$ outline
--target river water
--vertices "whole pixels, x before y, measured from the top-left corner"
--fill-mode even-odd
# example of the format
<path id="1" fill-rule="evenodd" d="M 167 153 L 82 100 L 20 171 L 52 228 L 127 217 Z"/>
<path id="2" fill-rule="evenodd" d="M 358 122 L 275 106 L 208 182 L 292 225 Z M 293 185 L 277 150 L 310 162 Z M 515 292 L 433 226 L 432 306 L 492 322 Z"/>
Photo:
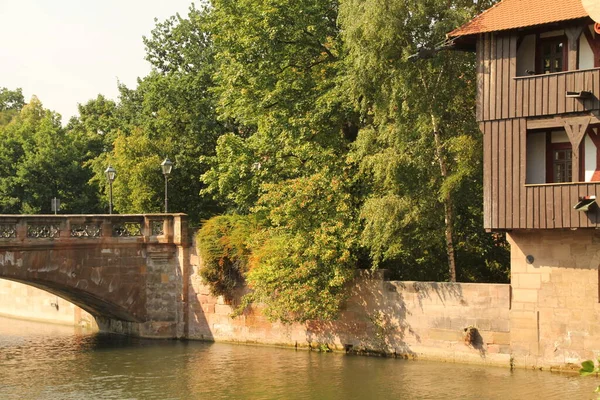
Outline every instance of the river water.
<path id="1" fill-rule="evenodd" d="M 555 399 L 594 399 L 593 391 L 600 379 L 525 370 L 510 371 L 502 368 L 331 354 L 274 348 L 197 342 L 144 340 L 97 333 L 84 333 L 72 328 L 0 318 L 0 400 L 25 399 L 303 399 Z"/>

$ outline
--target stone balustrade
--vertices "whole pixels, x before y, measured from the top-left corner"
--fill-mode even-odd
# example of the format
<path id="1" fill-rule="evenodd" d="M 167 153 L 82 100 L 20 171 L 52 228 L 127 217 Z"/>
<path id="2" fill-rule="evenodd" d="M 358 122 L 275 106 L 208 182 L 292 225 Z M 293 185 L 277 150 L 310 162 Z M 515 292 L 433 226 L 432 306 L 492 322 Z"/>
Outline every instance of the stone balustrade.
<path id="1" fill-rule="evenodd" d="M 94 241 L 117 241 L 166 244 L 180 244 L 187 239 L 187 234 L 180 229 L 183 220 L 186 216 L 182 214 L 115 214 L 111 215 L 0 215 L 0 247 L 20 244 L 29 246 L 54 241 L 69 242 L 73 244 Z"/>

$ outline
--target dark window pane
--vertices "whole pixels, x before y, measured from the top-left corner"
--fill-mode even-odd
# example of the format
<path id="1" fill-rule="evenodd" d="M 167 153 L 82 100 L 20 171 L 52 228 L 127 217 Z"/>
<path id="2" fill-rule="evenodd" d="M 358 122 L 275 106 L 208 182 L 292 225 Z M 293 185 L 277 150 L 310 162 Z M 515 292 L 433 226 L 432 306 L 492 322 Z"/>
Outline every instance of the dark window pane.
<path id="1" fill-rule="evenodd" d="M 564 49 L 565 47 L 564 38 L 549 39 L 542 39 L 542 42 L 540 46 L 540 52 L 541 56 L 539 61 L 540 68 L 542 73 L 547 73 L 562 72 L 564 69 Z"/>
<path id="2" fill-rule="evenodd" d="M 571 149 L 561 149 L 559 150 L 554 150 L 553 158 L 554 158 L 553 166 L 554 180 L 555 183 L 568 182 L 572 182 L 572 166 L 571 159 L 572 153 Z"/>

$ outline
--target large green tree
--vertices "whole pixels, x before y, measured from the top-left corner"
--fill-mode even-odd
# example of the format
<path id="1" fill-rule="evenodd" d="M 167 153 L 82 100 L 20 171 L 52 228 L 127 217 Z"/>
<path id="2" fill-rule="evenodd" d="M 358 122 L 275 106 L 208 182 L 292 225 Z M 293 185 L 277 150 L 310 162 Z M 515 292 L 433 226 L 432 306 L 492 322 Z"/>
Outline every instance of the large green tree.
<path id="1" fill-rule="evenodd" d="M 230 212 L 251 213 L 261 219 L 260 228 L 250 239 L 253 250 L 251 267 L 246 277 L 253 292 L 246 299 L 266 304 L 266 314 L 273 318 L 287 321 L 334 317 L 346 294 L 345 287 L 354 275 L 359 260 L 356 254 L 358 230 L 357 198 L 354 186 L 353 166 L 346 161 L 346 153 L 357 132 L 358 116 L 339 82 L 343 79 L 343 47 L 339 39 L 336 1 L 281 0 L 253 1 L 216 0 L 213 4 L 211 32 L 216 52 L 215 92 L 219 97 L 219 115 L 224 120 L 234 121 L 235 128 L 219 139 L 211 170 L 203 176 L 210 192 L 227 205 Z"/>
<path id="2" fill-rule="evenodd" d="M 474 119 L 475 55 L 453 51 L 441 52 L 426 60 L 409 61 L 409 56 L 424 48 L 433 49 L 444 44 L 445 34 L 491 4 L 487 1 L 455 0 L 445 1 L 343 0 L 340 9 L 340 21 L 347 50 L 348 76 L 346 81 L 353 93 L 364 120 L 353 154 L 363 175 L 372 185 L 361 211 L 365 226 L 361 241 L 369 248 L 374 263 L 385 262 L 419 267 L 408 269 L 415 277 L 431 279 L 445 277 L 454 282 L 457 278 L 457 260 L 460 267 L 458 274 L 463 279 L 478 275 L 470 269 L 480 263 L 484 264 L 503 247 L 481 230 L 481 135 Z M 447 272 L 440 269 L 445 263 Z M 444 253 L 447 262 L 442 263 Z"/>
<path id="3" fill-rule="evenodd" d="M 481 229 L 481 136 L 474 120 L 474 55 L 454 52 L 439 53 L 431 59 L 410 63 L 407 57 L 422 48 L 434 48 L 444 43 L 445 34 L 489 4 L 457 0 L 441 3 L 434 1 L 295 1 L 279 0 L 249 1 L 215 0 L 211 16 L 216 65 L 215 80 L 220 117 L 235 122 L 235 128 L 219 138 L 211 169 L 204 175 L 208 190 L 231 211 L 262 217 L 261 230 L 251 237 L 254 258 L 246 278 L 254 291 L 248 298 L 266 303 L 269 316 L 288 321 L 318 317 L 333 318 L 343 299 L 343 289 L 357 266 L 387 267 L 403 279 L 458 279 L 467 280 L 506 280 L 506 249 L 503 240 L 486 235 Z"/>
<path id="4" fill-rule="evenodd" d="M 61 200 L 61 212 L 84 213 L 98 212 L 97 188 L 87 185 L 92 173 L 85 165 L 88 155 L 88 141 L 86 137 L 75 134 L 62 128 L 59 114 L 44 108 L 41 102 L 34 96 L 6 126 L 0 128 L 0 207 L 3 213 L 51 213 L 51 198 L 56 197 Z"/>
<path id="5" fill-rule="evenodd" d="M 214 71 L 213 46 L 208 34 L 207 22 L 208 10 L 191 7 L 187 19 L 177 15 L 157 24 L 150 36 L 144 39 L 148 59 L 153 68 L 150 74 L 138 80 L 137 88 L 131 88 L 121 85 L 119 102 L 115 103 L 108 101 L 101 96 L 79 108 L 81 116 L 72 127 L 88 132 L 88 136 L 94 137 L 102 150 L 91 163 L 95 172 L 94 182 L 103 188 L 105 200 L 108 194 L 108 185 L 102 173 L 110 163 L 117 171 L 117 178 L 114 183 L 114 205 L 118 212 L 134 213 L 163 212 L 164 180 L 159 164 L 168 156 L 174 163 L 174 168 L 169 180 L 169 212 L 187 212 L 194 225 L 220 211 L 219 205 L 208 196 L 201 196 L 200 191 L 205 187 L 199 177 L 208 169 L 203 157 L 214 155 L 217 138 L 224 132 L 225 124 L 217 120 L 215 95 L 211 91 Z"/>

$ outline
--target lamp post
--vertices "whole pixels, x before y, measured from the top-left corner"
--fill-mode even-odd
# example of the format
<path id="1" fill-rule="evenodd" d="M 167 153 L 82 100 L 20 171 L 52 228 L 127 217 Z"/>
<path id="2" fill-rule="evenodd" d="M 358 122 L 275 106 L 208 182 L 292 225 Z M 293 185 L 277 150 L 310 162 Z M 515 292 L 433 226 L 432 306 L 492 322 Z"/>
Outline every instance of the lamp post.
<path id="1" fill-rule="evenodd" d="M 169 212 L 168 211 L 168 178 L 171 172 L 173 165 L 173 164 L 167 157 L 161 164 L 162 172 L 165 178 L 165 209 L 165 213 Z"/>
<path id="2" fill-rule="evenodd" d="M 104 171 L 107 181 L 108 179 L 110 189 L 109 206 L 109 214 L 112 214 L 113 197 L 112 188 L 113 181 L 115 180 L 116 175 L 116 171 L 113 167 L 109 165 L 107 169 Z"/>

